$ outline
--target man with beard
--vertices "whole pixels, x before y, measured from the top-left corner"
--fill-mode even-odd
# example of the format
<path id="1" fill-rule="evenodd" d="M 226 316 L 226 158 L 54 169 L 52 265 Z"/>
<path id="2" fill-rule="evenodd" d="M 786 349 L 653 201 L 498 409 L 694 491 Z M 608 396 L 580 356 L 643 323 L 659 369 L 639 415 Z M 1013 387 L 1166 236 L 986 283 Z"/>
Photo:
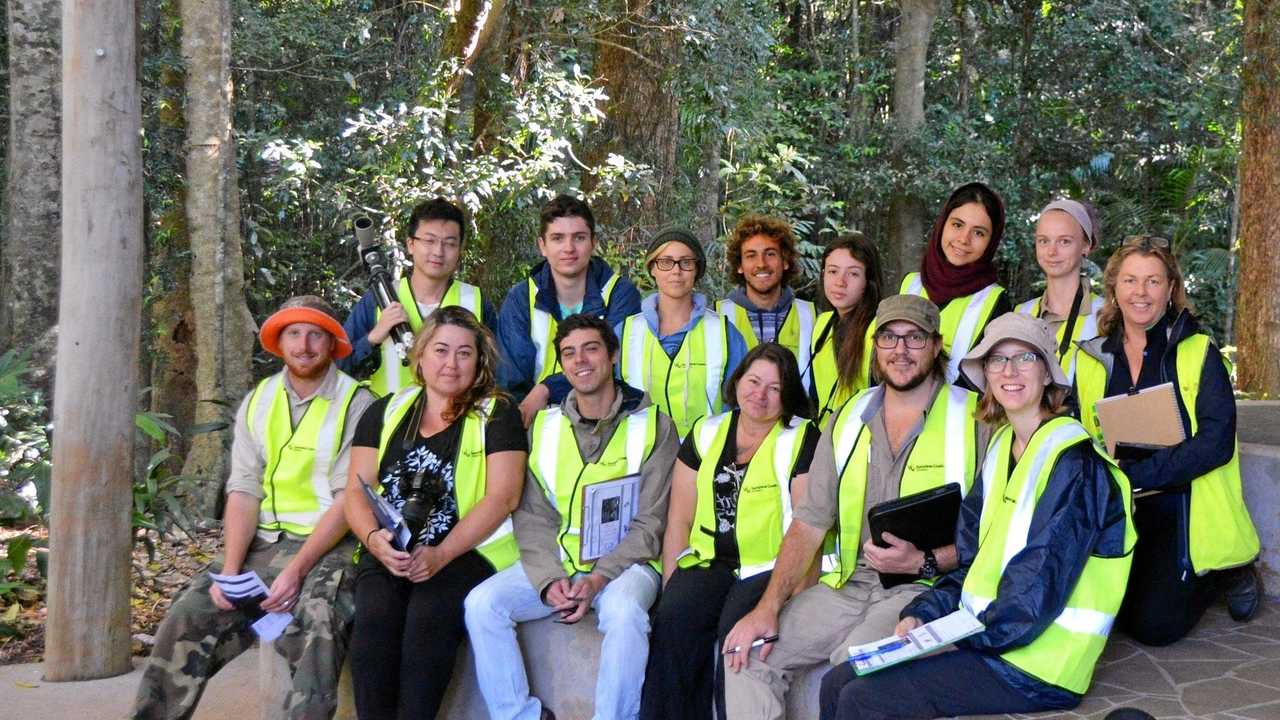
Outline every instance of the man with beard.
<path id="1" fill-rule="evenodd" d="M 807 388 L 810 374 L 812 337 L 817 312 L 812 302 L 797 298 L 789 283 L 799 271 L 794 236 L 790 223 L 775 217 L 751 214 L 743 217 L 737 224 L 727 243 L 726 257 L 734 282 L 739 285 L 727 298 L 717 303 L 716 311 L 729 319 L 746 340 L 748 350 L 763 342 L 777 342 L 793 352 Z"/>
<path id="2" fill-rule="evenodd" d="M 269 587 L 268 595 L 250 606 L 232 604 L 206 574 L 198 575 L 172 605 L 158 633 L 138 690 L 133 718 L 190 718 L 210 676 L 253 644 L 256 636 L 249 624 L 264 612 L 292 613 L 294 618 L 273 645 L 289 664 L 294 685 L 285 700 L 284 715 L 290 718 L 331 718 L 336 708 L 338 672 L 343 663 L 353 612 L 351 558 L 355 545 L 344 520 L 342 491 L 347 485 L 348 452 L 358 419 L 374 397 L 331 362 L 351 354 L 351 345 L 333 309 L 318 296 L 301 296 L 290 299 L 263 323 L 259 337 L 264 348 L 284 361 L 285 369 L 263 380 L 241 403 L 236 417 L 226 497 L 222 557 L 213 564 L 222 575 L 256 572 Z"/>
<path id="3" fill-rule="evenodd" d="M 794 673 L 827 659 L 835 665 L 848 659 L 846 647 L 881 639 L 894 631 L 900 610 L 936 577 L 958 566 L 954 544 L 924 549 L 886 533 L 882 537 L 891 547 L 879 548 L 870 539 L 866 513 L 880 503 L 954 482 L 966 493 L 974 479 L 991 430 L 974 419 L 978 395 L 947 383 L 937 307 L 920 296 L 896 295 L 881 301 L 876 314 L 875 371 L 881 384 L 861 392 L 844 405 L 824 431 L 813 460 L 807 494 L 798 503 L 769 584 L 760 602 L 726 635 L 726 709 L 729 717 L 782 719 L 785 713 L 784 697 Z M 917 575 L 917 582 L 883 588 L 878 573 Z M 805 584 L 821 547 L 819 583 L 805 590 Z M 773 635 L 778 640 L 747 652 L 727 652 Z"/>

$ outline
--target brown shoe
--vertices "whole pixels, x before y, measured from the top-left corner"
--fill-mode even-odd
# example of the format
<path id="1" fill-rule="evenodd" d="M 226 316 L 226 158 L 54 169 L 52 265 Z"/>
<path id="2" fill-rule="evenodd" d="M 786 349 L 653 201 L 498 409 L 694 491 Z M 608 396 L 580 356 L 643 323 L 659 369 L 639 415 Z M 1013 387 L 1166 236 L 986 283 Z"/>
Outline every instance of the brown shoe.
<path id="1" fill-rule="evenodd" d="M 542 706 L 540 714 L 540 720 L 556 720 L 555 713 L 545 706 Z"/>

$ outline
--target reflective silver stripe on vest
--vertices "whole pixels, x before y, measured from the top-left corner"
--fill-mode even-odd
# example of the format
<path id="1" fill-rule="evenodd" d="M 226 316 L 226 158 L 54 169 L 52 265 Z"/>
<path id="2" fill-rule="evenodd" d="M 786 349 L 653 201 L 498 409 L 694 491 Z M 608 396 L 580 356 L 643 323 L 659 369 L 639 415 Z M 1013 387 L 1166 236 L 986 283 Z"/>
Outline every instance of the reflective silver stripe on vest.
<path id="1" fill-rule="evenodd" d="M 920 273 L 916 273 L 910 277 L 911 279 L 904 294 L 923 295 L 922 275 Z"/>
<path id="2" fill-rule="evenodd" d="M 478 318 L 481 316 L 481 306 L 478 289 L 477 287 L 466 283 L 458 282 L 457 286 L 459 290 L 458 305 L 469 311 Z"/>
<path id="3" fill-rule="evenodd" d="M 1038 480 L 1046 462 L 1048 462 L 1053 451 L 1065 444 L 1075 442 L 1089 437 L 1083 427 L 1074 422 L 1056 429 L 1045 440 L 1033 460 L 1013 513 L 1006 536 L 1000 568 L 1001 577 L 1010 560 L 1025 548 L 1028 540 L 1029 530 L 1036 505 Z M 983 496 L 985 502 L 990 496 Z"/>
<path id="4" fill-rule="evenodd" d="M 1098 333 L 1097 315 L 1104 303 L 1102 299 L 1095 297 L 1091 303 L 1090 313 L 1086 315 L 1078 337 L 1082 340 L 1089 340 L 1097 337 Z M 1066 373 L 1068 383 L 1074 385 L 1079 349 L 1071 354 L 1071 361 Z"/>
<path id="5" fill-rule="evenodd" d="M 739 579 L 746 579 L 774 569 L 775 561 L 769 561 L 767 562 L 758 564 L 741 566 L 738 573 Z"/>
<path id="6" fill-rule="evenodd" d="M 550 340 L 550 326 L 553 319 L 549 313 L 535 307 L 531 307 L 530 326 L 530 333 L 531 339 L 536 349 L 535 367 L 533 376 L 536 383 L 546 364 L 547 353 L 551 351 L 547 344 Z"/>
<path id="7" fill-rule="evenodd" d="M 947 400 L 946 433 L 944 451 L 944 475 L 947 483 L 955 484 L 960 488 L 962 499 L 967 493 L 968 487 L 965 481 L 967 466 L 965 454 L 967 447 L 965 426 L 969 419 L 967 408 L 968 391 L 956 386 L 946 386 L 948 396 Z"/>
<path id="8" fill-rule="evenodd" d="M 811 365 L 812 344 L 815 319 L 815 311 L 812 304 L 797 299 L 793 301 L 792 307 L 798 312 L 799 330 L 799 336 L 796 349 L 798 366 L 802 371 L 809 369 Z M 805 372 L 802 378 L 802 382 L 807 392 L 812 388 L 811 372 Z"/>
<path id="9" fill-rule="evenodd" d="M 558 405 L 542 410 L 543 416 L 539 437 L 535 439 L 538 449 L 537 469 L 542 481 L 544 492 L 552 506 L 558 510 L 556 489 L 560 426 L 561 422 L 562 410 Z"/>
<path id="10" fill-rule="evenodd" d="M 783 532 L 784 536 L 792 521 L 793 509 L 789 483 L 792 467 L 792 456 L 795 451 L 795 446 L 800 437 L 800 429 L 804 420 L 800 418 L 793 418 L 791 424 L 782 430 L 775 441 L 774 450 L 774 470 L 778 485 L 783 516 Z"/>
<path id="11" fill-rule="evenodd" d="M 726 413 L 710 417 L 703 421 L 697 441 L 699 453 L 703 461 L 708 460 L 705 456 L 710 447 L 721 424 L 730 417 L 731 413 Z M 712 461 L 716 461 L 713 457 Z"/>
<path id="12" fill-rule="evenodd" d="M 1083 608 L 1066 607 L 1053 622 L 1058 625 L 1072 632 L 1098 635 L 1104 638 L 1108 636 L 1114 622 L 1114 616 L 1098 610 Z"/>
<path id="13" fill-rule="evenodd" d="M 961 597 L 961 605 L 976 617 L 986 609 L 992 601 L 992 599 L 976 595 L 968 591 L 962 590 Z"/>
<path id="14" fill-rule="evenodd" d="M 1019 314 L 1036 317 L 1038 313 L 1038 306 L 1041 298 L 1033 298 L 1033 299 L 1022 302 L 1015 307 L 1015 312 Z"/>
<path id="15" fill-rule="evenodd" d="M 332 399 L 328 401 L 326 414 L 319 430 L 314 451 L 315 456 L 311 480 L 313 489 L 319 501 L 321 514 L 332 505 L 332 494 L 331 473 L 339 452 L 341 443 L 339 428 L 343 421 L 347 409 L 345 400 L 358 383 L 352 378 L 338 371 L 336 387 Z"/>
<path id="16" fill-rule="evenodd" d="M 863 414 L 873 398 L 880 390 L 873 390 L 864 394 L 851 408 L 849 417 L 842 426 L 833 429 L 835 434 L 834 439 L 835 464 L 837 485 L 842 481 L 845 470 L 864 426 Z M 841 539 L 838 531 L 834 536 L 834 550 L 821 558 L 822 572 L 834 572 L 840 568 Z"/>
<path id="17" fill-rule="evenodd" d="M 704 360 L 706 371 L 704 387 L 707 399 L 709 414 L 715 412 L 723 381 L 724 370 L 727 363 L 725 341 L 725 328 L 720 316 L 713 311 L 705 310 L 702 319 L 704 338 Z"/>
<path id="18" fill-rule="evenodd" d="M 626 427 L 625 450 L 627 461 L 627 474 L 632 475 L 639 473 L 646 453 L 646 445 L 648 418 L 649 413 L 645 409 L 631 413 L 626 420 Z"/>
<path id="19" fill-rule="evenodd" d="M 648 392 L 650 388 L 650 378 L 648 374 L 649 365 L 645 351 L 645 343 L 646 335 L 650 333 L 648 325 L 642 315 L 637 314 L 630 317 L 624 322 L 623 333 L 625 343 L 626 365 L 622 368 L 624 381 L 631 386 Z"/>
<path id="20" fill-rule="evenodd" d="M 277 393 L 282 390 L 283 377 L 284 373 L 281 371 L 267 378 L 259 388 L 253 417 L 249 419 L 249 428 L 254 438 L 262 447 L 266 447 L 267 426 L 272 404 Z"/>
<path id="21" fill-rule="evenodd" d="M 952 341 L 947 370 L 947 382 L 954 382 L 959 376 L 960 363 L 973 346 L 978 330 L 977 326 L 984 306 L 988 297 L 995 291 L 997 286 L 993 283 L 989 285 L 972 296 L 970 301 L 965 309 Z"/>

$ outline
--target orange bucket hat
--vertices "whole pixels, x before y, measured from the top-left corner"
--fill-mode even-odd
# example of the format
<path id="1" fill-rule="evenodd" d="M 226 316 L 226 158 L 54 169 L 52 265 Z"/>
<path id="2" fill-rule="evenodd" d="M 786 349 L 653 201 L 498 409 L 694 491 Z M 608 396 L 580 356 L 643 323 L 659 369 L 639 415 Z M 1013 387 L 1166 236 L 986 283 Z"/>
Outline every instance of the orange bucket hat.
<path id="1" fill-rule="evenodd" d="M 304 322 L 319 326 L 331 334 L 335 340 L 335 347 L 332 356 L 336 359 L 344 358 L 351 354 L 352 346 L 333 308 L 322 298 L 312 295 L 304 295 L 290 298 L 262 324 L 259 336 L 262 347 L 277 357 L 283 357 L 279 344 L 279 335 L 290 324 Z"/>

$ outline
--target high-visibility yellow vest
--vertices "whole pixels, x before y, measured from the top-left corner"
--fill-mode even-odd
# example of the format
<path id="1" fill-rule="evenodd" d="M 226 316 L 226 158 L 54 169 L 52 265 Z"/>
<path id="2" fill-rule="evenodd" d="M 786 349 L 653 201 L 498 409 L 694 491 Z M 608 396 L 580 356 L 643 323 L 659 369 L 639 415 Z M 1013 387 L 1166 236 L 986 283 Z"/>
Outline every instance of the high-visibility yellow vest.
<path id="1" fill-rule="evenodd" d="M 541 382 L 557 371 L 558 365 L 554 344 L 554 339 L 558 325 L 556 318 L 551 314 L 536 307 L 536 298 L 539 287 L 531 276 L 527 281 L 530 322 L 530 337 L 536 348 L 535 364 L 538 369 L 537 382 Z M 601 294 L 606 313 L 614 290 L 620 278 L 615 272 L 604 284 L 601 289 Z"/>
<path id="2" fill-rule="evenodd" d="M 381 362 L 369 380 L 370 389 L 376 396 L 381 397 L 414 384 L 413 366 L 401 363 L 392 339 L 389 335 L 380 345 Z M 443 295 L 439 307 L 457 306 L 465 308 L 483 322 L 483 305 L 481 292 L 478 287 L 454 279 Z M 411 330 L 416 334 L 422 326 L 424 321 L 412 292 L 409 277 L 402 277 L 397 286 L 397 300 L 405 310 Z M 377 319 L 381 317 L 380 308 L 376 314 Z"/>
<path id="3" fill-rule="evenodd" d="M 796 358 L 799 368 L 802 373 L 810 366 L 811 354 L 817 313 L 814 303 L 796 297 L 792 302 L 787 315 L 779 328 L 774 341 L 790 350 Z M 716 311 L 729 319 L 741 333 L 749 350 L 761 343 L 751 323 L 749 314 L 746 309 L 731 300 L 726 299 L 717 302 Z M 802 379 L 808 391 L 810 379 L 806 374 Z"/>
<path id="4" fill-rule="evenodd" d="M 285 371 L 281 371 L 261 381 L 252 392 L 246 411 L 247 432 L 264 448 L 266 462 L 263 477 L 264 497 L 260 504 L 259 527 L 268 530 L 282 530 L 298 536 L 309 536 L 322 516 L 332 506 L 331 474 L 341 448 L 347 410 L 360 384 L 339 370 L 333 401 L 319 395 L 314 396 L 295 429 L 292 423 L 289 399 L 284 385 Z"/>
<path id="5" fill-rule="evenodd" d="M 583 499 L 585 487 L 640 473 L 642 464 L 651 454 L 656 436 L 658 409 L 651 404 L 625 416 L 618 424 L 600 456 L 595 462 L 585 464 L 579 450 L 572 423 L 559 406 L 549 407 L 539 412 L 532 425 L 529 469 L 548 500 L 560 513 L 560 524 L 557 538 L 563 567 L 567 575 L 591 572 L 595 562 L 581 560 Z M 636 497 L 625 501 L 632 503 L 638 501 Z"/>
<path id="6" fill-rule="evenodd" d="M 865 494 L 872 439 L 864 418 L 871 403 L 883 397 L 883 386 L 863 391 L 840 410 L 829 434 L 833 444 L 836 474 L 839 479 L 837 524 L 824 543 L 820 581 L 836 590 L 854 574 L 861 545 L 861 533 L 865 515 Z M 946 483 L 959 485 L 962 495 L 966 495 L 973 483 L 978 452 L 974 417 L 979 396 L 958 386 L 943 385 L 926 414 L 924 424 L 910 451 L 899 486 L 899 497 L 939 487 Z"/>
<path id="7" fill-rule="evenodd" d="M 815 391 L 817 413 L 815 423 L 816 427 L 823 427 L 828 416 L 837 411 L 855 394 L 868 387 L 870 383 L 870 370 L 874 352 L 874 337 L 876 326 L 874 322 L 869 323 L 866 332 L 861 367 L 857 376 L 848 383 L 841 383 L 837 358 L 838 351 L 835 327 L 827 328 L 840 321 L 835 311 L 827 311 L 818 316 L 813 335 L 815 346 L 812 350 L 811 386 Z M 821 337 L 822 345 L 817 345 Z"/>
<path id="8" fill-rule="evenodd" d="M 458 450 L 454 460 L 454 492 L 460 521 L 466 517 L 486 494 L 485 422 L 494 409 L 494 401 L 489 399 L 480 410 L 471 412 L 464 418 Z M 499 571 L 515 563 L 519 555 L 510 515 L 475 549 Z M 412 408 L 423 388 L 417 385 L 400 389 L 388 402 L 385 408 L 378 457 L 379 466 L 400 424 Z"/>
<path id="9" fill-rule="evenodd" d="M 640 312 L 624 320 L 621 341 L 620 366 L 622 378 L 628 385 L 645 391 L 660 411 L 671 417 L 682 438 L 699 418 L 722 412 L 724 408 L 721 393 L 728 357 L 728 320 L 714 312 L 705 309 L 701 317 L 686 334 L 676 355 L 670 358 Z"/>
<path id="10" fill-rule="evenodd" d="M 962 586 L 961 605 L 978 616 L 998 597 L 1000 580 L 1009 561 L 1025 548 L 1036 505 L 1052 477 L 1057 460 L 1064 451 L 1080 442 L 1089 442 L 1088 432 L 1072 418 L 1061 417 L 1048 421 L 1035 433 L 1015 467 L 1009 468 L 1010 449 L 1014 436 L 1011 426 L 1004 425 L 993 438 L 985 460 L 982 476 L 984 499 L 978 535 L 979 548 Z M 1127 477 L 1107 458 L 1115 487 L 1121 491 L 1126 515 L 1124 555 L 1119 557 L 1090 556 L 1062 611 L 1041 635 L 1029 644 L 1000 654 L 1002 659 L 1026 673 L 1047 683 L 1082 695 L 1088 690 L 1096 661 L 1101 654 L 1125 592 L 1137 534 L 1132 521 L 1130 489 Z"/>
<path id="11" fill-rule="evenodd" d="M 1230 462 L 1193 480 L 1190 485 L 1189 552 L 1192 567 L 1199 576 L 1214 570 L 1241 566 L 1253 561 L 1260 552 L 1260 541 L 1243 498 L 1240 470 L 1238 440 L 1233 439 L 1234 447 Z M 1190 435 L 1196 435 L 1198 424 L 1195 410 L 1201 374 L 1212 342 L 1207 335 L 1197 333 L 1179 342 L 1176 349 L 1177 391 L 1190 419 Z M 1108 378 L 1105 366 L 1089 353 L 1081 351 L 1078 356 L 1076 386 L 1082 424 L 1100 444 L 1104 439 L 1096 411 L 1096 403 L 1105 396 Z"/>
<path id="12" fill-rule="evenodd" d="M 791 481 L 802 447 L 807 420 L 797 417 L 787 426 L 780 419 L 770 431 L 748 464 L 739 492 L 734 531 L 739 557 L 738 577 L 747 578 L 771 570 L 792 517 Z M 680 567 L 707 566 L 715 557 L 715 539 L 718 526 L 715 509 L 714 479 L 730 426 L 731 412 L 700 419 L 692 429 L 701 461 L 696 481 L 697 499 L 688 548 L 677 560 Z"/>
<path id="13" fill-rule="evenodd" d="M 1005 291 L 1000 285 L 993 283 L 970 295 L 954 299 L 940 310 L 940 331 L 943 337 L 943 345 L 949 359 L 946 371 L 947 382 L 955 382 L 960 376 L 959 369 L 961 360 L 978 342 L 993 313 L 998 300 Z M 913 272 L 904 277 L 900 290 L 901 294 L 915 294 L 929 299 L 919 272 Z"/>
<path id="14" fill-rule="evenodd" d="M 1070 344 L 1066 353 L 1059 360 L 1069 382 L 1073 382 L 1079 350 L 1075 343 L 1078 341 L 1091 339 L 1098 336 L 1097 315 L 1104 305 L 1104 299 L 1094 294 L 1088 307 L 1082 307 L 1074 327 Z M 1015 309 L 1018 313 L 1039 318 L 1043 299 L 1039 296 L 1019 304 Z M 1060 347 L 1066 331 L 1066 321 L 1059 324 L 1056 333 L 1056 338 Z"/>

